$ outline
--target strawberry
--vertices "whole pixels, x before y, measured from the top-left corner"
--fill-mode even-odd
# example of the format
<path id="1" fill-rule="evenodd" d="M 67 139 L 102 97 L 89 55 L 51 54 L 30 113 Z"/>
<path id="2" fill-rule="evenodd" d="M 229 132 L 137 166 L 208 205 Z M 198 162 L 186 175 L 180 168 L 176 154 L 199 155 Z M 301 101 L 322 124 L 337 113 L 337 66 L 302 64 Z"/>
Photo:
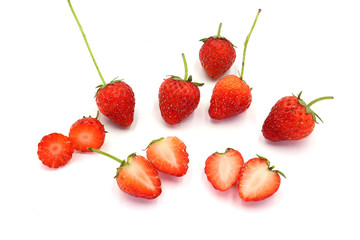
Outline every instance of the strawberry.
<path id="1" fill-rule="evenodd" d="M 221 191 L 225 191 L 231 188 L 237 181 L 239 177 L 241 168 L 243 166 L 244 162 L 243 158 L 239 151 L 229 148 L 223 153 L 215 152 L 206 159 L 205 166 L 205 173 L 207 176 L 208 181 L 212 184 L 214 188 Z"/>
<path id="2" fill-rule="evenodd" d="M 72 157 L 74 149 L 68 137 L 62 134 L 58 133 L 51 133 L 51 134 L 44 136 L 41 140 L 38 145 L 38 152 L 37 150 L 38 157 L 42 162 L 45 165 L 51 168 L 58 168 L 67 164 Z"/>
<path id="3" fill-rule="evenodd" d="M 95 119 L 90 116 L 88 117 L 84 117 L 76 121 L 71 127 L 69 133 L 69 138 L 74 148 L 75 149 L 84 152 L 91 152 L 87 147 L 95 148 L 99 148 L 103 145 L 105 138 L 105 130 L 103 125 L 98 119 L 98 113 Z"/>
<path id="4" fill-rule="evenodd" d="M 262 9 L 259 9 L 252 27 L 245 41 L 244 45 L 244 49 L 242 67 L 241 73 L 239 77 L 235 75 L 229 75 L 224 77 L 218 81 L 214 87 L 210 103 L 209 111 L 209 115 L 211 118 L 219 120 L 228 118 L 239 114 L 247 110 L 250 106 L 252 99 L 251 89 L 243 79 L 245 60 L 245 56 L 248 42 L 255 25 L 258 17 Z"/>
<path id="5" fill-rule="evenodd" d="M 313 131 L 318 118 L 322 121 L 320 117 L 309 108 L 314 104 L 319 101 L 326 99 L 333 99 L 333 96 L 324 97 L 316 99 L 308 104 L 305 103 L 301 98 L 302 91 L 298 96 L 287 96 L 280 99 L 272 108 L 269 114 L 265 120 L 262 127 L 262 132 L 264 137 L 269 140 L 275 142 L 286 140 L 299 140 L 304 138 L 310 135 Z"/>
<path id="6" fill-rule="evenodd" d="M 188 73 L 186 60 L 184 54 L 182 54 L 184 64 L 185 68 L 185 75 L 184 80 L 176 76 L 172 76 L 169 78 L 164 80 L 159 89 L 159 106 L 161 114 L 164 120 L 170 125 L 174 125 L 179 123 L 193 113 L 197 107 L 199 103 L 200 99 L 200 92 L 198 87 L 204 85 L 202 84 L 192 82 L 192 76 L 188 77 Z"/>
<path id="7" fill-rule="evenodd" d="M 185 175 L 188 169 L 188 165 L 189 161 L 188 154 L 186 150 L 186 146 L 179 138 L 175 137 L 171 137 L 161 138 L 157 140 L 152 141 L 148 146 L 146 152 L 147 158 L 158 171 L 175 176 L 179 177 Z"/>
<path id="8" fill-rule="evenodd" d="M 228 118 L 239 114 L 245 111 L 249 108 L 252 101 L 252 96 L 250 87 L 242 79 L 235 75 L 228 75 L 219 80 L 215 85 L 211 98 L 210 102 L 210 106 L 208 112 L 211 118 L 219 120 Z"/>
<path id="9" fill-rule="evenodd" d="M 100 112 L 116 123 L 123 127 L 127 127 L 131 125 L 134 117 L 135 99 L 134 93 L 131 87 L 122 80 L 113 80 L 108 84 L 100 85 L 96 95 L 96 102 Z"/>
<path id="10" fill-rule="evenodd" d="M 278 189 L 280 185 L 281 180 L 280 175 L 286 178 L 284 174 L 278 170 L 273 170 L 275 166 L 270 166 L 270 161 L 263 157 L 259 156 L 249 160 L 242 166 L 238 182 L 238 189 L 240 198 L 246 201 L 257 201 L 265 199 L 273 195 Z"/>
<path id="11" fill-rule="evenodd" d="M 162 191 L 161 184 L 157 171 L 146 158 L 143 157 L 134 153 L 129 155 L 126 160 L 121 160 L 116 157 L 101 151 L 97 149 L 89 148 L 89 150 L 96 152 L 111 158 L 115 160 L 120 163 L 120 167 L 118 169 L 115 177 L 119 188 L 124 192 L 132 196 L 142 198 L 148 199 L 152 199 L 156 198 L 160 195 Z"/>
<path id="12" fill-rule="evenodd" d="M 97 64 L 88 42 L 85 34 L 80 23 L 72 6 L 70 0 L 67 1 L 81 32 L 89 52 L 100 77 L 102 82 L 102 84 L 97 87 L 98 89 L 96 93 L 96 102 L 100 112 L 116 123 L 123 127 L 127 127 L 131 125 L 133 121 L 135 104 L 135 100 L 134 93 L 131 87 L 123 81 L 116 78 L 107 84 L 104 79 Z"/>
<path id="13" fill-rule="evenodd" d="M 199 52 L 199 57 L 201 64 L 205 71 L 210 77 L 215 79 L 220 77 L 232 66 L 235 61 L 236 57 L 236 52 L 233 44 L 229 40 L 224 37 L 220 35 L 222 24 L 220 22 L 217 35 L 206 38 L 201 39 L 200 41 L 204 42 Z"/>

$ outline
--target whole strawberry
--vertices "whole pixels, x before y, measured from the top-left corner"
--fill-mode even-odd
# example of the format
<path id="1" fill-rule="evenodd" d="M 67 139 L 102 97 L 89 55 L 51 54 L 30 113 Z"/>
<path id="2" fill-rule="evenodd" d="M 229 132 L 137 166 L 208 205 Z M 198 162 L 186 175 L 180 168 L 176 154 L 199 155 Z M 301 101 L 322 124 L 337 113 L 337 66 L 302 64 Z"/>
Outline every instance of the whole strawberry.
<path id="1" fill-rule="evenodd" d="M 248 42 L 255 25 L 258 17 L 262 9 L 259 9 L 252 27 L 245 41 L 244 45 L 244 49 L 242 67 L 241 73 L 239 77 L 235 75 L 229 75 L 222 78 L 217 82 L 213 90 L 212 96 L 210 101 L 209 114 L 211 118 L 219 120 L 228 118 L 239 114 L 247 110 L 250 106 L 252 99 L 251 89 L 243 79 L 245 60 L 245 56 Z"/>
<path id="2" fill-rule="evenodd" d="M 239 114 L 243 112 L 249 108 L 252 101 L 252 96 L 250 87 L 242 79 L 235 75 L 228 75 L 219 80 L 216 84 L 213 90 L 212 96 L 210 102 L 210 106 L 208 112 L 211 118 L 219 120 L 228 118 Z"/>
<path id="3" fill-rule="evenodd" d="M 172 125 L 180 123 L 184 119 L 193 113 L 197 107 L 199 103 L 200 99 L 200 92 L 198 86 L 202 86 L 203 84 L 196 83 L 192 82 L 192 76 L 188 77 L 188 73 L 186 61 L 184 54 L 182 54 L 184 64 L 185 68 L 185 75 L 184 80 L 176 76 L 172 76 L 169 78 L 164 80 L 159 89 L 159 106 L 161 114 L 163 118 L 168 124 Z"/>
<path id="4" fill-rule="evenodd" d="M 102 123 L 98 119 L 98 112 L 96 117 L 94 118 L 90 116 L 88 117 L 84 117 L 76 121 L 71 127 L 69 133 L 69 138 L 74 148 L 79 151 L 86 152 L 90 152 L 89 147 L 94 148 L 99 148 L 103 145 L 105 138 L 105 134 L 106 132 Z"/>
<path id="5" fill-rule="evenodd" d="M 123 127 L 127 127 L 131 125 L 133 121 L 135 104 L 135 100 L 134 93 L 130 86 L 121 80 L 117 80 L 116 78 L 107 84 L 104 79 L 97 64 L 88 42 L 85 34 L 80 23 L 72 6 L 70 0 L 67 1 L 81 32 L 89 52 L 100 77 L 102 82 L 103 83 L 96 88 L 99 88 L 96 94 L 96 101 L 99 111 L 106 116 L 116 123 Z"/>
<path id="6" fill-rule="evenodd" d="M 236 58 L 236 52 L 232 43 L 224 37 L 220 36 L 221 28 L 223 23 L 220 23 L 217 35 L 206 38 L 201 39 L 200 41 L 204 42 L 201 48 L 199 53 L 199 57 L 201 64 L 205 71 L 210 77 L 215 79 L 221 77 L 233 64 Z"/>
<path id="7" fill-rule="evenodd" d="M 286 140 L 299 140 L 304 138 L 310 135 L 313 131 L 317 118 L 322 121 L 320 117 L 314 112 L 310 108 L 313 104 L 319 101 L 326 99 L 333 99 L 333 96 L 318 98 L 308 104 L 306 104 L 301 98 L 302 91 L 298 96 L 289 96 L 281 98 L 272 108 L 269 114 L 265 120 L 262 129 L 263 136 L 267 139 L 274 142 Z"/>
<path id="8" fill-rule="evenodd" d="M 123 127 L 127 127 L 131 125 L 134 119 L 135 99 L 134 93 L 131 87 L 122 80 L 113 80 L 108 84 L 100 85 L 98 90 L 96 94 L 96 101 L 99 111 L 113 121 Z"/>

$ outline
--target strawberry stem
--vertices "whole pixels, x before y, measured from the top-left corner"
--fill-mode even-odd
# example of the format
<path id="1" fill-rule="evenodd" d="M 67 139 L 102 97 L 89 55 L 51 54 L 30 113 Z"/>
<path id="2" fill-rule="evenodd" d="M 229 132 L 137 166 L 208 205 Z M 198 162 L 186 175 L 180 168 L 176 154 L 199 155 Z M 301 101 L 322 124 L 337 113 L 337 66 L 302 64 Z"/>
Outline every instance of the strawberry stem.
<path id="1" fill-rule="evenodd" d="M 183 62 L 184 62 L 185 71 L 185 75 L 184 80 L 187 81 L 188 75 L 188 69 L 187 64 L 184 53 L 182 53 Z"/>
<path id="2" fill-rule="evenodd" d="M 310 102 L 307 106 L 309 107 L 316 103 L 317 102 L 328 99 L 334 99 L 334 97 L 332 96 L 326 96 L 324 97 L 318 98 Z"/>
<path id="3" fill-rule="evenodd" d="M 120 163 L 121 164 L 125 161 L 123 160 L 122 160 L 114 156 L 109 154 L 97 149 L 91 148 L 89 147 L 88 149 L 94 152 L 96 152 L 103 155 L 113 159 L 114 160 Z"/>
<path id="4" fill-rule="evenodd" d="M 106 82 L 105 82 L 103 77 L 97 64 L 95 59 L 88 42 L 87 39 L 87 38 L 77 17 L 77 16 L 71 4 L 70 0 L 68 0 L 68 3 L 76 21 L 79 27 L 86 44 L 86 45 L 94 63 L 103 84 L 106 85 Z"/>
<path id="5" fill-rule="evenodd" d="M 240 78 L 243 79 L 244 68 L 245 62 L 245 58 L 247 46 L 249 40 L 256 23 L 259 15 L 261 11 L 261 9 L 259 9 L 253 24 L 249 34 L 248 34 L 244 44 L 243 59 L 242 64 L 242 68 Z"/>
<path id="6" fill-rule="evenodd" d="M 217 37 L 220 37 L 221 27 L 222 29 L 222 23 L 220 23 L 217 34 Z"/>

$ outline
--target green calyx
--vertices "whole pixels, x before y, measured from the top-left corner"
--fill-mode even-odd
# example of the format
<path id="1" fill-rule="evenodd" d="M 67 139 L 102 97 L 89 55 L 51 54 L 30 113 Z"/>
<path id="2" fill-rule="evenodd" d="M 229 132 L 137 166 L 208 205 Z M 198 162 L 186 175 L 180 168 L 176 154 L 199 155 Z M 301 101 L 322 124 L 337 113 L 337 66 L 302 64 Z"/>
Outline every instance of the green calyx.
<path id="1" fill-rule="evenodd" d="M 228 148 L 224 151 L 226 152 L 220 153 L 222 152 L 216 152 L 216 154 L 223 155 L 225 155 L 228 151 L 233 150 L 235 149 L 232 148 Z"/>
<path id="2" fill-rule="evenodd" d="M 292 95 L 298 98 L 298 100 L 299 104 L 305 107 L 306 111 L 306 113 L 311 113 L 314 120 L 314 122 L 318 124 L 317 119 L 319 119 L 322 123 L 323 121 L 319 116 L 319 115 L 314 112 L 310 107 L 317 102 L 328 99 L 334 99 L 334 97 L 332 96 L 327 96 L 319 98 L 316 99 L 312 101 L 308 104 L 305 103 L 301 98 L 302 91 L 297 95 L 299 96 L 295 96 L 294 94 Z"/>
<path id="3" fill-rule="evenodd" d="M 203 86 L 205 84 L 203 83 L 192 82 L 192 75 L 188 76 L 188 69 L 187 64 L 184 53 L 182 53 L 182 56 L 185 70 L 185 74 L 184 78 L 178 77 L 180 76 L 170 75 L 166 75 L 172 77 L 174 81 L 175 80 L 180 81 L 190 82 L 194 84 L 199 87 Z"/>
<path id="4" fill-rule="evenodd" d="M 163 138 L 165 137 L 161 137 L 161 138 L 153 140 L 154 141 L 151 141 L 148 145 L 143 151 L 147 150 L 150 145 L 154 143 L 160 142 L 165 139 Z"/>
<path id="5" fill-rule="evenodd" d="M 266 158 L 259 155 L 256 155 L 257 157 L 263 160 L 266 160 L 268 167 L 269 170 L 275 172 L 279 174 L 283 177 L 286 178 L 286 177 L 282 172 L 278 170 L 274 170 L 275 166 L 270 166 L 270 161 Z"/>
<path id="6" fill-rule="evenodd" d="M 224 37 L 220 35 L 221 30 L 222 26 L 222 23 L 220 23 L 218 30 L 217 35 L 214 35 L 210 37 L 206 38 L 199 39 L 201 40 L 199 41 L 206 42 L 209 38 L 218 39 L 224 39 L 230 42 L 232 46 L 235 47 L 236 47 L 235 45 L 231 43 L 231 41 L 230 41 Z"/>

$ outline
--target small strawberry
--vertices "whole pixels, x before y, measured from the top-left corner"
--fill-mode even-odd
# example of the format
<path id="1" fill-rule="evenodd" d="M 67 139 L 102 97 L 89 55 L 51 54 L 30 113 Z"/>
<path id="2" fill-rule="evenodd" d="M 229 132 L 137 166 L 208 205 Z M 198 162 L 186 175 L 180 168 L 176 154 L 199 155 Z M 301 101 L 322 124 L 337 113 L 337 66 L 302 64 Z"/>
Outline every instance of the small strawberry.
<path id="1" fill-rule="evenodd" d="M 289 96 L 281 98 L 272 108 L 269 114 L 265 120 L 262 129 L 263 136 L 267 139 L 274 142 L 286 140 L 299 140 L 304 138 L 310 135 L 315 127 L 315 123 L 317 123 L 316 118 L 318 118 L 322 121 L 320 117 L 314 112 L 310 108 L 313 104 L 319 101 L 327 99 L 333 99 L 333 97 L 329 96 L 316 99 L 308 104 L 306 104 L 301 98 L 302 91 L 298 96 Z"/>
<path id="2" fill-rule="evenodd" d="M 41 140 L 38 145 L 38 152 L 37 150 L 38 157 L 42 162 L 45 165 L 51 168 L 57 168 L 66 165 L 71 158 L 74 151 L 74 149 L 68 137 L 62 134 L 58 133 L 51 133 L 51 134 L 44 136 Z"/>
<path id="3" fill-rule="evenodd" d="M 69 138 L 74 148 L 75 149 L 84 152 L 91 152 L 87 147 L 95 148 L 99 148 L 103 145 L 105 138 L 105 130 L 103 125 L 98 119 L 98 117 L 99 111 L 95 119 L 90 116 L 88 117 L 84 117 L 76 121 L 71 127 L 69 133 Z"/>
<path id="4" fill-rule="evenodd" d="M 131 125 L 134 119 L 135 99 L 134 93 L 131 87 L 122 80 L 114 80 L 107 84 L 98 86 L 99 88 L 96 95 L 96 102 L 100 112 L 116 123 L 123 127 L 127 127 Z"/>
<path id="5" fill-rule="evenodd" d="M 152 199 L 156 198 L 160 195 L 162 191 L 161 184 L 157 171 L 146 158 L 143 157 L 134 153 L 129 155 L 126 160 L 121 160 L 111 155 L 101 151 L 97 149 L 89 148 L 89 150 L 96 152 L 111 158 L 120 163 L 120 167 L 118 169 L 115 177 L 118 185 L 121 190 L 126 193 L 132 196 L 142 198 L 148 199 Z"/>
<path id="6" fill-rule="evenodd" d="M 228 118 L 239 114 L 247 110 L 250 106 L 252 99 L 251 89 L 243 79 L 244 68 L 245 62 L 245 56 L 248 42 L 255 25 L 258 17 L 262 9 L 259 10 L 249 34 L 248 35 L 244 44 L 244 48 L 242 68 L 241 72 L 240 77 L 233 75 L 229 75 L 224 77 L 218 81 L 214 87 L 210 103 L 209 111 L 209 115 L 211 118 L 219 120 Z"/>
<path id="7" fill-rule="evenodd" d="M 241 200 L 242 199 L 245 201 L 257 201 L 265 199 L 273 195 L 278 189 L 280 185 L 281 180 L 280 175 L 286 178 L 284 174 L 277 170 L 273 170 L 275 166 L 270 166 L 270 161 L 263 157 L 259 156 L 256 158 L 250 159 L 245 163 L 241 169 L 240 176 L 238 182 L 238 189 Z"/>
<path id="8" fill-rule="evenodd" d="M 123 127 L 127 127 L 131 125 L 133 121 L 135 104 L 135 100 L 134 93 L 131 87 L 123 81 L 116 78 L 107 84 L 104 79 L 97 64 L 93 54 L 89 45 L 85 34 L 80 23 L 72 6 L 70 0 L 68 2 L 70 8 L 79 27 L 89 52 L 103 84 L 99 85 L 96 94 L 96 102 L 100 112 L 116 123 Z"/>
<path id="9" fill-rule="evenodd" d="M 205 71 L 210 77 L 215 79 L 221 77 L 233 64 L 236 58 L 236 52 L 232 43 L 224 37 L 220 36 L 221 28 L 223 23 L 220 23 L 217 35 L 206 38 L 201 39 L 200 41 L 204 42 L 199 52 L 199 57 L 201 64 Z"/>
<path id="10" fill-rule="evenodd" d="M 185 175 L 188 169 L 188 165 L 189 161 L 188 154 L 186 150 L 186 146 L 179 138 L 175 137 L 165 137 L 167 138 L 162 138 L 153 141 L 148 145 L 146 153 L 148 159 L 157 170 L 164 173 L 179 177 Z"/>
<path id="11" fill-rule="evenodd" d="M 239 114 L 245 111 L 249 108 L 252 101 L 252 96 L 250 87 L 242 79 L 235 75 L 228 75 L 221 79 L 215 84 L 210 102 L 210 106 L 208 111 L 209 115 L 212 119 L 222 120 Z"/>
<path id="12" fill-rule="evenodd" d="M 169 78 L 164 80 L 159 89 L 159 106 L 161 114 L 163 118 L 168 124 L 172 125 L 180 123 L 184 119 L 193 113 L 197 107 L 199 103 L 200 99 L 200 92 L 198 87 L 204 85 L 198 83 L 192 82 L 192 76 L 188 76 L 188 72 L 186 60 L 183 53 L 182 56 L 185 68 L 185 75 L 184 80 L 176 76 L 172 76 Z"/>
<path id="13" fill-rule="evenodd" d="M 207 176 L 207 178 L 214 188 L 221 191 L 225 191 L 231 188 L 237 181 L 239 177 L 241 168 L 243 166 L 244 162 L 243 158 L 239 151 L 229 148 L 223 153 L 215 152 L 206 159 L 205 166 L 205 173 Z"/>

